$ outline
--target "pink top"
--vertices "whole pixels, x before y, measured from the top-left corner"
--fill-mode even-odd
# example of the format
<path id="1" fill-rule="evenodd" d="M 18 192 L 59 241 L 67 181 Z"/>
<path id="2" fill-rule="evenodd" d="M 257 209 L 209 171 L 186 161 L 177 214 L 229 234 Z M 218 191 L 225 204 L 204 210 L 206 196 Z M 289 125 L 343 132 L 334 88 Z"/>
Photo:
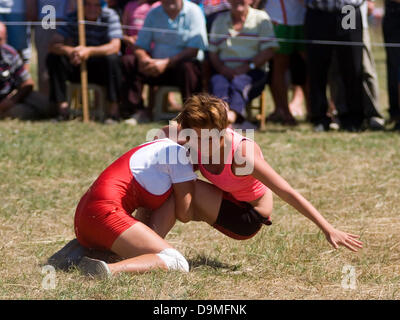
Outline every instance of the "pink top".
<path id="1" fill-rule="evenodd" d="M 138 0 L 128 2 L 124 10 L 122 21 L 122 24 L 130 27 L 123 32 L 129 36 L 137 36 L 139 31 L 143 26 L 146 17 L 149 11 L 154 8 L 161 4 L 160 0 L 151 4 L 147 2 L 143 2 Z M 127 53 L 132 53 L 129 49 Z"/>
<path id="2" fill-rule="evenodd" d="M 235 132 L 231 129 L 227 129 L 227 132 L 233 135 L 231 152 L 230 152 L 224 168 L 220 174 L 213 174 L 206 170 L 200 162 L 201 157 L 199 154 L 199 168 L 202 175 L 220 189 L 231 194 L 236 200 L 241 201 L 249 202 L 257 199 L 264 195 L 268 188 L 262 183 L 251 175 L 243 176 L 237 176 L 233 174 L 232 169 L 233 157 L 240 143 L 244 140 L 251 140 Z"/>

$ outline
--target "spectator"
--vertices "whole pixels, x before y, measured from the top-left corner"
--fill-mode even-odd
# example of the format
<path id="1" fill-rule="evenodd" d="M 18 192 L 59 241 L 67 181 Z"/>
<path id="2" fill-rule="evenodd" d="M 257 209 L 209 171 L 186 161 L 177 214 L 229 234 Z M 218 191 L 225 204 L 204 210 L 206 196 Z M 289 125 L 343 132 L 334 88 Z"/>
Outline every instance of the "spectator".
<path id="1" fill-rule="evenodd" d="M 122 24 L 127 27 L 124 31 L 123 41 L 126 47 L 125 55 L 122 58 L 124 78 L 122 90 L 122 108 L 121 112 L 126 116 L 134 114 L 132 118 L 139 121 L 143 120 L 145 116 L 144 107 L 142 104 L 142 99 L 137 100 L 135 92 L 141 91 L 141 80 L 137 81 L 136 74 L 130 71 L 134 68 L 137 61 L 134 54 L 135 46 L 139 30 L 143 27 L 144 22 L 147 15 L 150 10 L 160 5 L 161 1 L 149 0 L 135 0 L 128 3 L 125 8 L 122 19 Z"/>
<path id="2" fill-rule="evenodd" d="M 343 130 L 350 131 L 359 131 L 363 121 L 362 94 L 362 66 L 363 48 L 357 45 L 353 46 L 345 45 L 330 45 L 315 43 L 308 43 L 307 50 L 308 67 L 310 79 L 310 98 L 311 120 L 313 122 L 315 131 L 328 131 L 330 126 L 331 119 L 327 116 L 328 104 L 326 90 L 329 67 L 335 52 L 338 58 L 341 77 L 344 83 L 346 107 L 347 110 L 339 116 L 340 125 Z M 308 9 L 306 15 L 305 27 L 307 40 L 343 41 L 346 42 L 362 42 L 363 34 L 362 19 L 361 17 L 360 6 L 365 0 L 344 0 L 340 1 L 330 0 L 325 1 L 319 0 L 309 0 L 307 3 Z M 343 28 L 342 23 L 344 16 L 341 11 L 345 5 L 351 5 L 355 10 L 355 19 L 354 28 Z"/>
<path id="3" fill-rule="evenodd" d="M 368 22 L 368 14 L 372 12 L 374 7 L 374 2 L 367 0 L 361 7 L 363 27 L 363 41 L 364 45 L 363 49 L 362 68 L 363 77 L 362 78 L 362 100 L 364 115 L 368 122 L 369 128 L 373 130 L 384 130 L 384 120 L 379 107 L 379 86 L 375 63 L 372 52 L 371 45 Z M 346 102 L 344 94 L 345 90 L 344 83 L 340 77 L 339 70 L 339 62 L 335 55 L 329 81 L 331 89 L 331 94 L 335 108 L 340 118 L 340 114 L 346 111 Z"/>
<path id="4" fill-rule="evenodd" d="M 275 104 L 275 111 L 269 116 L 269 120 L 276 121 L 280 121 L 284 124 L 291 125 L 295 125 L 296 121 L 289 108 L 288 95 L 288 85 L 286 80 L 286 76 L 289 69 L 292 55 L 299 53 L 304 60 L 305 58 L 305 44 L 299 41 L 304 40 L 304 21 L 306 9 L 303 0 L 292 0 L 274 1 L 268 0 L 266 4 L 265 9 L 271 18 L 274 24 L 274 30 L 276 37 L 283 40 L 279 41 L 279 48 L 276 52 L 273 58 L 273 63 L 271 85 L 271 90 Z M 308 100 L 308 94 L 307 85 L 304 85 L 306 100 Z"/>
<path id="5" fill-rule="evenodd" d="M 186 0 L 162 0 L 161 5 L 151 10 L 146 17 L 143 28 L 139 32 L 135 51 L 136 61 L 128 71 L 135 75 L 136 81 L 132 91 L 138 106 L 143 105 L 142 90 L 144 83 L 157 86 L 162 85 L 175 85 L 179 87 L 184 100 L 193 94 L 201 91 L 201 72 L 200 63 L 197 58 L 201 52 L 207 48 L 207 36 L 204 16 L 199 6 Z"/>
<path id="6" fill-rule="evenodd" d="M 22 25 L 8 25 L 7 30 L 9 41 L 9 45 L 18 51 L 22 58 L 28 70 L 29 62 L 31 58 L 31 46 L 30 27 L 26 25 L 20 24 Z M 26 5 L 32 0 L 0 0 L 0 20 L 6 23 L 11 22 L 24 22 L 27 20 L 26 13 L 27 15 Z"/>
<path id="7" fill-rule="evenodd" d="M 26 69 L 20 56 L 14 48 L 6 44 L 7 40 L 7 30 L 4 24 L 0 22 L 0 118 L 18 118 L 22 120 L 30 120 L 39 119 L 48 116 L 48 106 L 47 99 L 40 96 L 36 93 L 32 92 L 34 84 L 27 69 Z"/>
<path id="8" fill-rule="evenodd" d="M 66 80 L 80 82 L 80 65 L 82 61 L 87 61 L 88 77 L 89 82 L 106 86 L 110 105 L 107 122 L 117 121 L 119 118 L 119 105 L 121 81 L 121 77 L 120 62 L 118 54 L 120 50 L 122 34 L 121 24 L 118 16 L 113 9 L 105 8 L 101 8 L 101 0 L 85 0 L 85 20 L 99 22 L 102 24 L 88 24 L 85 26 L 86 34 L 86 46 L 84 47 L 79 45 L 77 12 L 70 13 L 67 18 L 68 25 L 57 28 L 57 33 L 53 38 L 50 47 L 50 53 L 47 58 L 47 63 L 50 79 L 50 101 L 56 104 L 56 106 L 60 120 L 66 120 L 69 116 L 69 108 L 66 95 Z"/>
<path id="9" fill-rule="evenodd" d="M 44 29 L 41 24 L 34 27 L 34 36 L 37 55 L 37 68 L 39 92 L 47 96 L 49 95 L 49 77 L 46 63 L 46 59 L 48 52 L 50 42 L 56 31 L 55 29 Z M 68 0 L 64 1 L 54 0 L 32 0 L 27 2 L 27 16 L 29 21 L 41 21 L 48 12 L 42 12 L 42 9 L 49 4 L 55 8 L 56 17 L 56 21 L 59 22 L 65 21 L 67 14 L 73 12 L 76 8 L 76 0 Z"/>
<path id="10" fill-rule="evenodd" d="M 264 65 L 273 57 L 274 49 L 278 45 L 274 40 L 273 26 L 267 13 L 250 7 L 252 0 L 230 0 L 231 10 L 219 15 L 213 23 L 210 40 L 209 55 L 212 65 L 216 72 L 211 79 L 211 93 L 216 96 L 227 101 L 230 107 L 229 120 L 230 124 L 242 123 L 242 128 L 251 125 L 245 119 L 246 105 L 254 98 L 260 95 L 264 89 L 267 76 Z"/>
<path id="11" fill-rule="evenodd" d="M 400 97 L 397 84 L 398 76 L 398 72 L 400 64 L 400 47 L 386 47 L 387 61 L 387 77 L 389 97 L 389 111 L 391 120 L 395 122 L 395 130 L 400 130 L 400 108 L 399 101 Z M 400 44 L 400 0 L 385 0 L 385 15 L 383 21 L 383 29 L 384 39 L 386 44 Z"/>

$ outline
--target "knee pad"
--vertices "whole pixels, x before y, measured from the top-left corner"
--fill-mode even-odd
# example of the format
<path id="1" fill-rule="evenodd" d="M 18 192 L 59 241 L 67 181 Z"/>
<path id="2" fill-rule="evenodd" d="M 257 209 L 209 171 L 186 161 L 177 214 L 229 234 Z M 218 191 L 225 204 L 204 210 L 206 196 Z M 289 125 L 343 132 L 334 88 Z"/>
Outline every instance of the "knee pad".
<path id="1" fill-rule="evenodd" d="M 180 252 L 172 248 L 169 248 L 165 249 L 156 255 L 166 264 L 168 270 L 178 270 L 180 271 L 189 272 L 189 265 L 187 261 Z"/>

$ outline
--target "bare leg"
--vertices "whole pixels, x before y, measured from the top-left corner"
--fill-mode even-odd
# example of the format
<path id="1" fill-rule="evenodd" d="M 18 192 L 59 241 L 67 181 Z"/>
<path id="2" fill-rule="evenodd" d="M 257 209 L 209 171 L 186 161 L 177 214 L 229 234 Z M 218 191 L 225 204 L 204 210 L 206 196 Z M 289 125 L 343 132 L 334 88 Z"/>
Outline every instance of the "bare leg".
<path id="1" fill-rule="evenodd" d="M 123 233 L 116 239 L 111 248 L 113 252 L 126 259 L 116 263 L 110 264 L 108 266 L 112 274 L 116 274 L 120 272 L 132 272 L 141 273 L 155 268 L 168 269 L 165 264 L 156 254 L 167 248 L 172 248 L 169 244 L 152 230 L 141 222 L 138 222 Z"/>
<path id="2" fill-rule="evenodd" d="M 176 220 L 175 213 L 175 201 L 173 193 L 164 204 L 158 209 L 151 213 L 149 222 L 148 226 L 158 234 L 161 238 L 165 238 L 165 237 L 175 224 Z"/>
<path id="3" fill-rule="evenodd" d="M 289 106 L 289 108 L 293 116 L 300 116 L 300 117 L 304 115 L 303 105 L 304 99 L 303 91 L 301 86 L 296 85 L 294 86 L 293 87 L 293 96 Z"/>

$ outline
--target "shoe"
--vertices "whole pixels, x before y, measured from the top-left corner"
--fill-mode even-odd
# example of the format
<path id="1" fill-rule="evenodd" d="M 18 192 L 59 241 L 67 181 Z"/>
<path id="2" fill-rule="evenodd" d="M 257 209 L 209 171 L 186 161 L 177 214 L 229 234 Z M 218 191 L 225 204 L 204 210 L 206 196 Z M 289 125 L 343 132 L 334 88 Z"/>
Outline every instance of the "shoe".
<path id="1" fill-rule="evenodd" d="M 282 116 L 278 113 L 276 112 L 271 113 L 268 117 L 267 115 L 266 121 L 269 122 L 275 123 L 279 123 L 283 120 Z"/>
<path id="2" fill-rule="evenodd" d="M 297 120 L 296 119 L 292 117 L 292 118 L 283 119 L 282 122 L 281 120 L 282 125 L 287 126 L 297 126 L 298 124 Z"/>
<path id="3" fill-rule="evenodd" d="M 327 127 L 323 124 L 321 123 L 316 125 L 315 125 L 313 129 L 313 131 L 317 133 L 322 132 L 327 132 L 329 131 L 329 127 Z"/>
<path id="4" fill-rule="evenodd" d="M 104 261 L 96 259 L 93 259 L 85 256 L 81 260 L 78 266 L 78 267 L 83 274 L 94 278 L 99 278 L 103 279 L 110 278 L 111 276 L 111 272 L 108 266 Z"/>
<path id="5" fill-rule="evenodd" d="M 381 131 L 385 129 L 385 120 L 381 118 L 377 117 L 371 117 L 368 122 L 369 126 L 370 129 L 376 131 Z"/>
<path id="6" fill-rule="evenodd" d="M 120 122 L 120 118 L 116 116 L 109 116 L 104 122 L 104 124 L 108 125 L 112 125 L 117 124 Z"/>
<path id="7" fill-rule="evenodd" d="M 73 266 L 77 266 L 81 260 L 90 250 L 86 248 L 79 243 L 77 239 L 73 239 L 61 249 L 48 259 L 48 264 L 53 266 L 57 269 L 66 270 Z"/>
<path id="8" fill-rule="evenodd" d="M 150 122 L 150 118 L 147 115 L 145 111 L 141 110 L 139 111 L 138 111 L 129 118 L 124 121 L 125 123 L 134 126 L 138 125 L 136 124 L 146 123 Z"/>

